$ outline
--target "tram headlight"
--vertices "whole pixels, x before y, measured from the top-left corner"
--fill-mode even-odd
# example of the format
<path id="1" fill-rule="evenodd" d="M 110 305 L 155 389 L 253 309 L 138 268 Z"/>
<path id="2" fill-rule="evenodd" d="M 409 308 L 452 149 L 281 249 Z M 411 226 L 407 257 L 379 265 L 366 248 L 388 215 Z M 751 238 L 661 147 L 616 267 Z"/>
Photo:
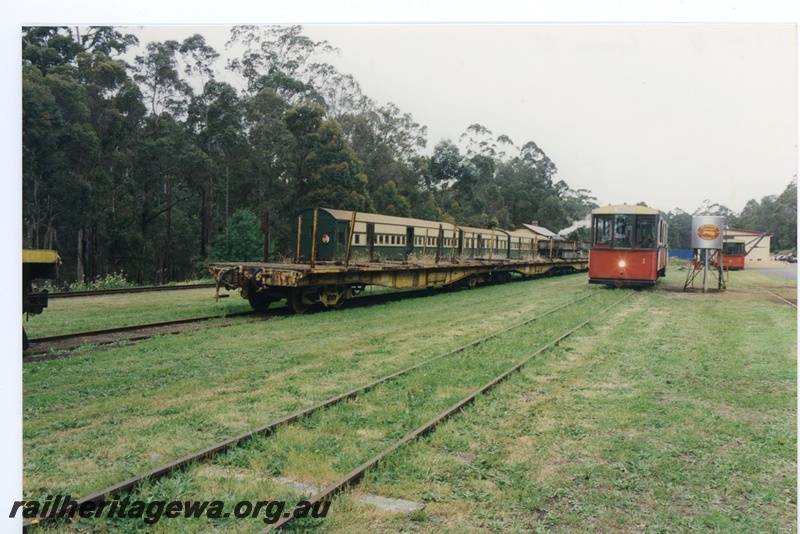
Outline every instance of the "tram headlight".
<path id="1" fill-rule="evenodd" d="M 624 260 L 620 260 L 618 264 L 618 265 L 620 268 L 624 268 L 626 266 L 626 262 Z"/>

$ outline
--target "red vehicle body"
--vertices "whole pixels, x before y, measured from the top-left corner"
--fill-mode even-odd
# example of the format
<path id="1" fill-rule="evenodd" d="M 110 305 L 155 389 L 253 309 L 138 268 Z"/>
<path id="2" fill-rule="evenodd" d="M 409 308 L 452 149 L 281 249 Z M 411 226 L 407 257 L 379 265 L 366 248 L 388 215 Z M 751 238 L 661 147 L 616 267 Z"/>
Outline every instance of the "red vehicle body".
<path id="1" fill-rule="evenodd" d="M 746 254 L 744 241 L 730 239 L 726 239 L 724 242 L 721 257 L 722 268 L 729 270 L 742 270 L 745 266 L 745 258 Z"/>
<path id="2" fill-rule="evenodd" d="M 640 287 L 653 286 L 659 277 L 665 276 L 668 252 L 667 246 L 668 232 L 668 222 L 665 214 L 658 210 L 642 206 L 626 205 L 600 207 L 592 211 L 592 237 L 589 261 L 589 283 L 602 284 L 617 287 Z"/>

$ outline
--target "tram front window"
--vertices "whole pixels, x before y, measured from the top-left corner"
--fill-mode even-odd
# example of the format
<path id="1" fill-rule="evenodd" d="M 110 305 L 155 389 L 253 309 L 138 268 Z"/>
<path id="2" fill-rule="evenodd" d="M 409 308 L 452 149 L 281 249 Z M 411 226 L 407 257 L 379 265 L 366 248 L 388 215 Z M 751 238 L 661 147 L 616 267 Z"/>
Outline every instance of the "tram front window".
<path id="1" fill-rule="evenodd" d="M 614 216 L 614 247 L 619 248 L 627 248 L 631 247 L 633 230 L 633 215 L 621 215 L 619 214 Z"/>
<path id="2" fill-rule="evenodd" d="M 634 217 L 631 215 L 614 214 L 616 215 L 596 215 L 594 219 L 594 226 L 593 230 L 594 239 L 593 246 L 603 247 L 624 248 L 630 248 L 633 241 L 634 225 Z"/>
<path id="3" fill-rule="evenodd" d="M 637 217 L 636 226 L 636 243 L 639 247 L 646 248 L 654 248 L 656 242 L 655 238 L 656 234 L 656 220 L 655 216 L 643 216 L 641 215 Z"/>
<path id="4" fill-rule="evenodd" d="M 613 234 L 612 230 L 613 228 L 613 215 L 596 215 L 594 218 L 593 236 L 594 240 L 592 244 L 593 246 L 610 247 Z"/>

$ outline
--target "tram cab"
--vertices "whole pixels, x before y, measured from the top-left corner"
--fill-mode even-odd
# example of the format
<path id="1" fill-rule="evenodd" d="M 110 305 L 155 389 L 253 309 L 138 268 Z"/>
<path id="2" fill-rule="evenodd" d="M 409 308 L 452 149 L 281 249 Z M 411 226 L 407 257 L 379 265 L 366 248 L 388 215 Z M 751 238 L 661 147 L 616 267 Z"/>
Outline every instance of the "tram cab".
<path id="1" fill-rule="evenodd" d="M 668 221 L 666 215 L 657 209 L 633 205 L 611 205 L 592 210 L 592 236 L 589 260 L 589 283 L 602 284 L 617 287 L 642 287 L 653 286 L 659 277 L 665 276 L 667 260 Z"/>
<path id="2" fill-rule="evenodd" d="M 745 258 L 746 254 L 745 247 L 745 243 L 742 239 L 725 238 L 723 244 L 721 258 L 722 268 L 729 270 L 742 270 L 745 266 Z"/>

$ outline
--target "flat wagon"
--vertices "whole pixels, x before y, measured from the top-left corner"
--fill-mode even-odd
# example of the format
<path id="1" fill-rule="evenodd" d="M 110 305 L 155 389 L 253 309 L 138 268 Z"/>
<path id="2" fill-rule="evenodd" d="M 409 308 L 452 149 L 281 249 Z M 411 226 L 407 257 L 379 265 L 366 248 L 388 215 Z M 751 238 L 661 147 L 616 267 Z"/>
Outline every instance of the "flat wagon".
<path id="1" fill-rule="evenodd" d="M 294 258 L 288 263 L 210 263 L 208 268 L 220 287 L 239 290 L 255 310 L 264 310 L 273 302 L 284 299 L 295 312 L 301 313 L 314 304 L 338 307 L 370 285 L 402 289 L 460 285 L 471 287 L 482 283 L 504 281 L 516 274 L 527 276 L 563 274 L 587 269 L 587 259 L 543 259 L 537 253 L 537 240 L 501 230 L 461 227 L 448 223 L 322 208 L 302 210 L 293 222 Z"/>

